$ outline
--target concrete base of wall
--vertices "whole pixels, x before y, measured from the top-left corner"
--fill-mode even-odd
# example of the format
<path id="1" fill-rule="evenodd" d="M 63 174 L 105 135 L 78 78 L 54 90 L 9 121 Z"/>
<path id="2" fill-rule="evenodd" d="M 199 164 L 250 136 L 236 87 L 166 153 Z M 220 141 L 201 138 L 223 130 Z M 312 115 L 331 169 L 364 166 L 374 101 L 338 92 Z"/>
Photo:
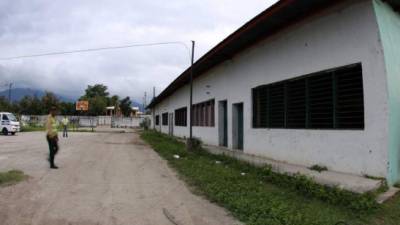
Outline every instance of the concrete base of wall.
<path id="1" fill-rule="evenodd" d="M 231 157 L 244 161 L 256 166 L 260 166 L 270 165 L 274 172 L 291 174 L 292 175 L 297 174 L 301 174 L 311 178 L 316 182 L 325 185 L 330 186 L 334 186 L 357 193 L 364 193 L 377 190 L 382 185 L 382 181 L 380 180 L 369 179 L 361 176 L 331 171 L 325 171 L 319 172 L 315 171 L 303 166 L 290 164 L 273 160 L 263 157 L 247 154 L 240 151 L 214 146 L 204 145 L 204 149 L 213 154 L 224 154 Z"/>
<path id="2" fill-rule="evenodd" d="M 377 200 L 378 203 L 381 204 L 392 198 L 394 196 L 400 191 L 400 189 L 395 187 L 391 187 L 390 189 L 389 187 L 389 190 L 379 195 L 376 200 Z"/>

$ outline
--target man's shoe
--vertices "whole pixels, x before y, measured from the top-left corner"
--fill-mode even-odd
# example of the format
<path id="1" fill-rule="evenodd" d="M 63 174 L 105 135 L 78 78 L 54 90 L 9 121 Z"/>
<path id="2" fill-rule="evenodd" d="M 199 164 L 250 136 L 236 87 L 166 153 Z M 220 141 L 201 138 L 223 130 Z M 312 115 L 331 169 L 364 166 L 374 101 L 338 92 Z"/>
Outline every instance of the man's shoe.
<path id="1" fill-rule="evenodd" d="M 58 167 L 54 165 L 49 168 L 53 169 L 58 169 Z"/>

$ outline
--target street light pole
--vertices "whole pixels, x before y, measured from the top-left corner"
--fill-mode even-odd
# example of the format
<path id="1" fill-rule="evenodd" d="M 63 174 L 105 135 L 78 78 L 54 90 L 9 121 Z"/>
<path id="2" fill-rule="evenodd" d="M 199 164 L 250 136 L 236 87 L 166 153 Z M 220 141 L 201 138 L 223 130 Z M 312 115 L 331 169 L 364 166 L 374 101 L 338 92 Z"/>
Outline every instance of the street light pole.
<path id="1" fill-rule="evenodd" d="M 191 64 L 190 79 L 190 109 L 189 107 L 190 115 L 190 134 L 189 136 L 190 140 L 190 144 L 189 149 L 191 149 L 192 145 L 192 135 L 193 117 L 193 69 L 194 57 L 195 41 L 192 40 L 191 42 L 192 42 L 191 60 Z"/>
<path id="2" fill-rule="evenodd" d="M 11 90 L 13 83 L 9 83 L 9 96 L 8 94 L 9 103 L 11 103 Z"/>

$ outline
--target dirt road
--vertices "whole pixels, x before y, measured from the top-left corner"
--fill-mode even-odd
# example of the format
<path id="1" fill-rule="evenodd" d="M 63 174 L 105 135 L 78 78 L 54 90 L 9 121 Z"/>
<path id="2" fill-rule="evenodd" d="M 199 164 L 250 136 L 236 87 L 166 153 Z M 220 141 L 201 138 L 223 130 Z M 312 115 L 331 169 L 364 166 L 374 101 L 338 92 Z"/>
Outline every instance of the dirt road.
<path id="1" fill-rule="evenodd" d="M 226 211 L 212 204 L 198 196 L 191 194 L 184 184 L 157 154 L 140 140 L 137 133 L 71 133 L 69 139 L 61 139 L 60 143 L 61 149 L 55 161 L 61 169 L 55 170 L 49 170 L 47 159 L 47 144 L 41 131 L 30 133 L 21 133 L 16 136 L 0 136 L 0 171 L 12 169 L 21 169 L 30 176 L 28 180 L 13 186 L 0 188 L 0 225 L 115 225 L 175 225 L 170 219 L 180 225 L 229 225 L 238 224 Z"/>

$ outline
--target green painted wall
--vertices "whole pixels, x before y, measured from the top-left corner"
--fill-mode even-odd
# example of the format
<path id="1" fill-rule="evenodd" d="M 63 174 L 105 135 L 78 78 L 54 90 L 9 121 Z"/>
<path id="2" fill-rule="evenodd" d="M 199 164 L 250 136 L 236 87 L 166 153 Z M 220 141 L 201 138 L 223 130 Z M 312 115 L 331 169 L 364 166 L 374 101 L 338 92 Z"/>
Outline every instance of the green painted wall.
<path id="1" fill-rule="evenodd" d="M 390 185 L 392 185 L 400 180 L 400 14 L 396 12 L 386 3 L 384 3 L 380 0 L 373 0 L 373 2 L 379 28 L 381 42 L 383 47 L 386 69 L 388 86 L 389 102 L 389 133 L 388 154 L 389 160 L 388 171 L 388 175 L 387 179 Z"/>

